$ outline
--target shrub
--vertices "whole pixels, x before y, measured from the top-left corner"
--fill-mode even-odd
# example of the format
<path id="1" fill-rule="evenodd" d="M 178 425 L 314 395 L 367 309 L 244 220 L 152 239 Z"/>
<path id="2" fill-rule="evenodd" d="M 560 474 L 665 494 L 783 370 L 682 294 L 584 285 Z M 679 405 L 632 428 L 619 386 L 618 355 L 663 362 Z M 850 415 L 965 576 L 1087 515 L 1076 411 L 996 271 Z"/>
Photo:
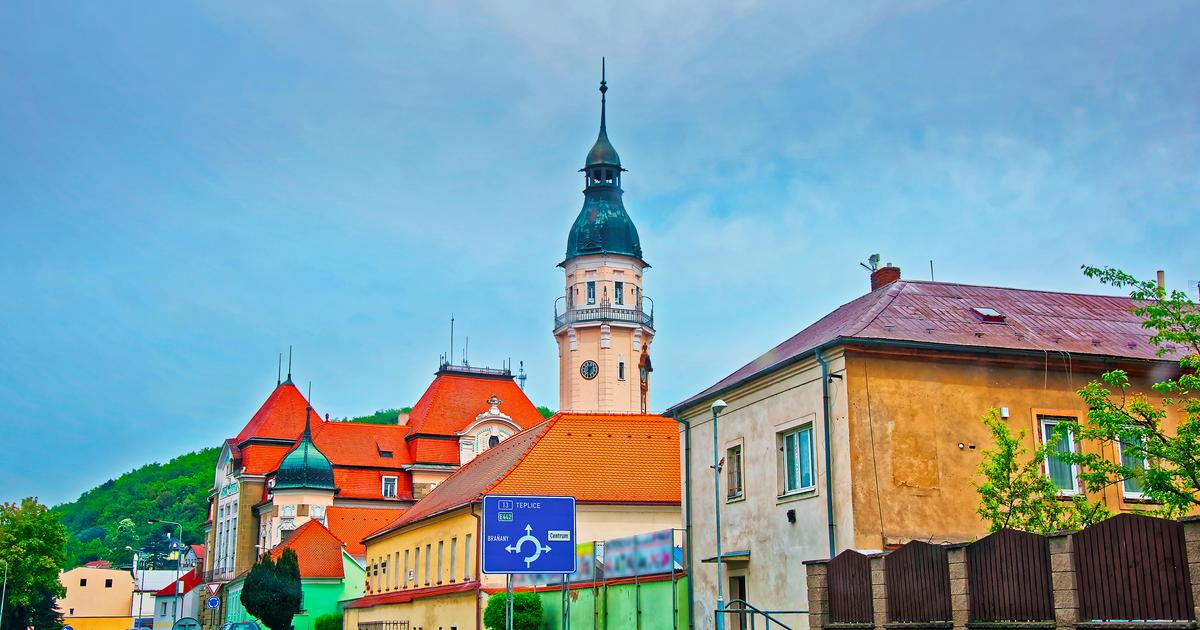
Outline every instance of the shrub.
<path id="1" fill-rule="evenodd" d="M 342 615 L 338 613 L 319 615 L 315 620 L 314 625 L 314 630 L 342 630 L 343 624 Z"/>
<path id="2" fill-rule="evenodd" d="M 514 615 L 513 626 L 514 630 L 538 630 L 542 627 L 543 613 L 541 599 L 536 593 L 528 592 L 513 593 L 513 607 Z M 490 595 L 484 614 L 484 624 L 488 630 L 505 630 L 505 593 L 501 592 Z"/>

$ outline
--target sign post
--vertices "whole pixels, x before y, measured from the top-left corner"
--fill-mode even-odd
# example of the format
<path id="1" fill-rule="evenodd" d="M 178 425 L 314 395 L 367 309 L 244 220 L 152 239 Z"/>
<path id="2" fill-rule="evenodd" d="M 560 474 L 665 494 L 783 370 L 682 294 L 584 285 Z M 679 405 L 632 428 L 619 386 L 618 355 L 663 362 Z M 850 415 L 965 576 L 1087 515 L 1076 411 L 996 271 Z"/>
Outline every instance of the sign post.
<path id="1" fill-rule="evenodd" d="M 575 502 L 574 497 L 485 495 L 482 500 L 483 514 L 481 556 L 481 571 L 486 574 L 506 574 L 506 597 L 505 608 L 506 628 L 511 629 L 513 621 L 512 588 L 512 574 L 574 573 L 577 568 Z"/>

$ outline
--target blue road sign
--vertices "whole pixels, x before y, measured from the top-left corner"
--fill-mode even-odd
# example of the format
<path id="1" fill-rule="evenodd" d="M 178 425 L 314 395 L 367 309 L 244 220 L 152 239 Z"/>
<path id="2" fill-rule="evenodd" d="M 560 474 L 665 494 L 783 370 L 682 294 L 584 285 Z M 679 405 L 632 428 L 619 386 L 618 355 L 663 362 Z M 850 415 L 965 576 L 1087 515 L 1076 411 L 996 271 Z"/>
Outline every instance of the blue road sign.
<path id="1" fill-rule="evenodd" d="M 569 497 L 487 495 L 483 497 L 482 552 L 482 572 L 492 574 L 571 573 L 576 570 L 575 535 L 575 498 Z"/>
<path id="2" fill-rule="evenodd" d="M 211 609 L 216 609 L 220 607 L 220 599 L 214 596 L 207 598 L 206 603 L 207 607 Z"/>

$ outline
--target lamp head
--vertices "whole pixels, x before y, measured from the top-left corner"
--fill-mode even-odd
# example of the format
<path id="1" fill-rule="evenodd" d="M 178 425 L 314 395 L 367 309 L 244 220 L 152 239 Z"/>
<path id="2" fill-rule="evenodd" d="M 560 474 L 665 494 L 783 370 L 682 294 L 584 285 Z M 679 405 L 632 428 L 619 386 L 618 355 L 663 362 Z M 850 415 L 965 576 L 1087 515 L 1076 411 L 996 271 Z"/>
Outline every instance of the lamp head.
<path id="1" fill-rule="evenodd" d="M 714 415 L 718 414 L 724 410 L 728 406 L 726 402 L 721 399 L 718 399 L 711 404 L 711 409 Z"/>

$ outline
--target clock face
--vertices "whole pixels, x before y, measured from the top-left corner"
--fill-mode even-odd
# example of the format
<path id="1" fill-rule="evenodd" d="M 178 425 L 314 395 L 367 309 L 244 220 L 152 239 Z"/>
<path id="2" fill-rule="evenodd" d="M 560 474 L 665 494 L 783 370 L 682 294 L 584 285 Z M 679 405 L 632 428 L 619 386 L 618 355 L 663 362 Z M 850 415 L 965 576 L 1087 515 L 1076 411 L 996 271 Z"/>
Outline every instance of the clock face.
<path id="1" fill-rule="evenodd" d="M 593 360 L 587 360 L 580 365 L 580 373 L 582 377 L 589 380 L 593 379 L 598 375 L 599 367 L 597 363 Z"/>

